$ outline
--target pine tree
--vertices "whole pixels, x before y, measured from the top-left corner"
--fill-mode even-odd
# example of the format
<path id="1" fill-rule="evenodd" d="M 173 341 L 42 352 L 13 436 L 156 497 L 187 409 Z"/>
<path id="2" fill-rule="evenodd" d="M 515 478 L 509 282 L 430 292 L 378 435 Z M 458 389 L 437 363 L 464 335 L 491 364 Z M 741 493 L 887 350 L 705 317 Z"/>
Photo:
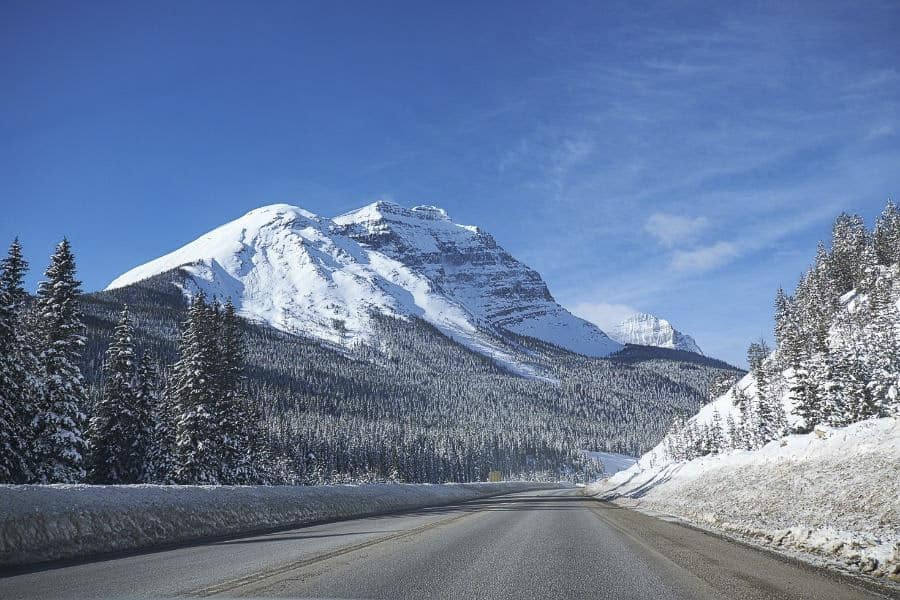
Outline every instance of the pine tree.
<path id="1" fill-rule="evenodd" d="M 819 400 L 819 416 L 817 420 L 835 426 L 841 425 L 847 413 L 844 392 L 837 374 L 838 368 L 835 356 L 831 351 L 815 354 L 811 362 L 810 376 L 811 384 L 815 387 L 816 395 Z"/>
<path id="2" fill-rule="evenodd" d="M 149 352 L 144 352 L 137 368 L 134 411 L 137 417 L 135 421 L 137 426 L 134 433 L 134 454 L 139 482 L 148 483 L 153 481 L 153 460 L 154 440 L 156 424 L 156 408 L 159 402 L 159 375 L 155 359 Z"/>
<path id="3" fill-rule="evenodd" d="M 862 273 L 857 284 L 857 291 L 868 295 L 875 287 L 882 274 L 883 267 L 879 264 L 877 254 L 874 245 L 870 243 L 866 245 L 860 258 L 860 266 Z"/>
<path id="4" fill-rule="evenodd" d="M 809 291 L 808 306 L 804 314 L 810 334 L 814 352 L 822 352 L 826 350 L 828 332 L 835 315 L 840 308 L 840 293 L 832 276 L 832 270 L 830 266 L 830 258 L 823 243 L 819 241 L 814 265 L 809 275 Z"/>
<path id="5" fill-rule="evenodd" d="M 861 279 L 863 270 L 861 261 L 865 248 L 869 243 L 867 229 L 861 216 L 843 213 L 835 221 L 833 228 L 832 248 L 830 262 L 831 276 L 837 287 L 839 293 L 842 294 L 852 290 Z"/>
<path id="6" fill-rule="evenodd" d="M 726 418 L 725 430 L 727 435 L 727 443 L 726 447 L 732 449 L 737 449 L 742 447 L 740 431 L 731 412 L 729 412 Z"/>
<path id="7" fill-rule="evenodd" d="M 719 453 L 723 451 L 725 447 L 724 434 L 721 416 L 718 410 L 714 409 L 711 423 L 708 432 L 708 449 L 709 453 Z"/>
<path id="8" fill-rule="evenodd" d="M 163 484 L 175 483 L 176 471 L 175 457 L 178 408 L 173 387 L 165 385 L 156 361 L 151 356 L 145 355 L 141 369 L 141 396 L 151 403 L 151 418 L 153 425 L 148 460 L 149 482 Z"/>
<path id="9" fill-rule="evenodd" d="M 39 321 L 41 350 L 39 359 L 42 371 L 43 391 L 34 425 L 36 432 L 36 477 L 43 482 L 76 482 L 84 479 L 84 443 L 81 427 L 85 417 L 81 411 L 86 398 L 82 375 L 78 365 L 80 350 L 84 343 L 82 334 L 83 328 L 78 301 L 80 282 L 75 279 L 75 261 L 69 241 L 64 239 L 56 248 L 37 293 L 36 306 Z"/>
<path id="10" fill-rule="evenodd" d="M 771 352 L 767 342 L 761 337 L 758 341 L 751 343 L 749 347 L 747 356 L 749 365 L 751 371 L 758 371 L 762 366 L 764 362 Z"/>
<path id="11" fill-rule="evenodd" d="M 195 484 L 218 484 L 220 455 L 218 426 L 216 412 L 215 351 L 216 341 L 213 335 L 212 313 L 201 293 L 194 300 L 189 310 L 188 320 L 185 324 L 180 346 L 181 358 L 174 366 L 173 384 L 178 415 L 176 425 L 174 478 L 178 483 Z"/>
<path id="12" fill-rule="evenodd" d="M 883 212 L 877 220 L 873 235 L 873 243 L 879 263 L 884 266 L 889 266 L 900 263 L 900 210 L 894 202 L 889 200 Z"/>
<path id="13" fill-rule="evenodd" d="M 797 334 L 794 320 L 793 299 L 785 293 L 783 289 L 779 288 L 776 294 L 775 305 L 775 334 L 777 347 L 779 348 L 781 355 L 788 364 L 793 360 L 792 352 L 797 346 Z"/>
<path id="14" fill-rule="evenodd" d="M 888 415 L 898 396 L 897 384 L 900 379 L 900 311 L 893 293 L 891 278 L 885 275 L 876 280 L 870 293 L 868 306 L 869 318 L 863 332 L 866 361 L 870 364 L 871 379 L 866 386 L 871 406 L 862 406 L 861 417 Z M 897 267 L 892 267 L 894 281 L 900 281 L 900 274 Z"/>
<path id="15" fill-rule="evenodd" d="M 24 315 L 26 295 L 23 284 L 27 266 L 17 238 L 9 248 L 8 256 L 0 263 L 0 483 L 23 483 L 31 479 L 31 460 L 29 452 L 30 425 L 34 415 L 35 378 L 37 374 L 37 362 L 26 331 Z"/>
<path id="16" fill-rule="evenodd" d="M 89 430 L 89 439 L 91 450 L 91 480 L 97 483 L 128 484 L 145 481 L 145 468 L 150 415 L 149 410 L 138 396 L 138 384 L 134 343 L 134 332 L 127 305 L 121 312 L 115 331 L 114 339 L 106 354 L 104 383 Z"/>
<path id="17" fill-rule="evenodd" d="M 781 367 L 791 369 L 788 381 L 788 389 L 795 405 L 797 414 L 803 418 L 804 425 L 799 431 L 809 431 L 822 420 L 820 402 L 810 374 L 812 338 L 804 329 L 796 301 L 779 288 L 775 304 L 776 336 Z M 768 398 L 767 406 L 762 407 L 763 413 L 757 416 L 764 420 L 770 417 L 770 407 L 775 398 Z M 768 424 L 758 424 L 757 428 L 768 432 Z"/>
<path id="18" fill-rule="evenodd" d="M 716 375 L 709 384 L 708 393 L 708 400 L 711 401 L 715 400 L 729 391 L 736 383 L 739 379 L 738 375 L 732 372 L 723 372 Z"/>
<path id="19" fill-rule="evenodd" d="M 15 325 L 15 314 L 9 308 L 13 304 L 5 290 L 0 290 L 0 484 L 27 481 L 27 465 L 22 444 L 24 431 L 21 427 L 18 404 L 20 391 L 17 381 L 20 377 L 14 355 Z"/>
<path id="20" fill-rule="evenodd" d="M 733 405 L 738 408 L 742 422 L 746 421 L 750 410 L 750 399 L 745 390 L 738 385 L 736 385 L 733 390 Z"/>
<path id="21" fill-rule="evenodd" d="M 252 478 L 252 474 L 248 473 L 248 441 L 245 430 L 248 425 L 244 421 L 247 417 L 244 411 L 243 351 L 237 319 L 233 305 L 229 297 L 220 317 L 216 319 L 220 323 L 218 374 L 218 415 L 221 455 L 220 478 L 223 483 L 243 483 Z"/>

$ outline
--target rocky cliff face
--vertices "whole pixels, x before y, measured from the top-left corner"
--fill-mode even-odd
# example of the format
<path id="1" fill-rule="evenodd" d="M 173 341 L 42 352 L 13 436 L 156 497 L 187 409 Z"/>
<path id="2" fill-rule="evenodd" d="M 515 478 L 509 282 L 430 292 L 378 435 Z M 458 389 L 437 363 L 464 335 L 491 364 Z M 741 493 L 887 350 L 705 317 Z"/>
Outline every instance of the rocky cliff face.
<path id="1" fill-rule="evenodd" d="M 703 355 L 701 350 L 692 337 L 677 330 L 666 320 L 649 314 L 641 313 L 627 319 L 618 325 L 611 334 L 613 338 L 622 343 L 662 347 L 688 351 Z"/>
<path id="2" fill-rule="evenodd" d="M 574 351 L 590 355 L 604 355 L 618 349 L 618 345 L 595 326 L 570 314 L 556 302 L 539 274 L 513 257 L 495 242 L 491 235 L 474 226 L 461 226 L 452 222 L 444 210 L 429 205 L 406 209 L 395 204 L 379 202 L 333 219 L 342 233 L 360 242 L 365 248 L 373 250 L 402 263 L 429 281 L 437 292 L 451 299 L 476 318 L 479 324 L 537 338 Z"/>
<path id="3" fill-rule="evenodd" d="M 320 217 L 297 207 L 282 204 L 263 207 L 208 233 L 180 249 L 134 269 L 114 280 L 107 289 L 125 286 L 159 273 L 179 268 L 185 274 L 184 293 L 189 296 L 202 290 L 209 297 L 231 298 L 243 316 L 266 322 L 281 330 L 343 344 L 373 342 L 372 311 L 399 317 L 420 316 L 460 343 L 505 363 L 512 359 L 504 354 L 503 330 L 532 337 L 590 356 L 604 356 L 622 348 L 597 327 L 576 317 L 556 303 L 539 274 L 514 258 L 478 227 L 455 224 L 442 209 L 425 205 L 409 209 L 390 203 L 379 202 L 333 219 Z"/>

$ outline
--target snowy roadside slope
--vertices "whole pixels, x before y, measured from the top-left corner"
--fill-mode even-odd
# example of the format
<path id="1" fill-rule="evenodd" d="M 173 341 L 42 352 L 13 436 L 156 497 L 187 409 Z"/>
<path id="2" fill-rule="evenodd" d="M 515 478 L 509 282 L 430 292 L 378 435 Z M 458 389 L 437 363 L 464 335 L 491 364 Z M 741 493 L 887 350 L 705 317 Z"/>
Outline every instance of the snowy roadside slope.
<path id="1" fill-rule="evenodd" d="M 818 433 L 795 435 L 771 442 L 759 450 L 705 456 L 688 462 L 660 464 L 652 468 L 647 459 L 588 488 L 587 493 L 628 506 L 677 516 L 695 524 L 721 530 L 770 547 L 795 552 L 802 557 L 842 568 L 900 581 L 900 422 L 894 417 L 859 422 L 844 428 L 818 428 Z"/>
<path id="2" fill-rule="evenodd" d="M 603 466 L 603 471 L 606 476 L 611 476 L 621 471 L 628 469 L 638 461 L 635 457 L 623 454 L 593 451 L 583 451 L 585 456 L 593 460 L 600 462 Z"/>
<path id="3" fill-rule="evenodd" d="M 239 534 L 329 520 L 353 518 L 447 504 L 501 494 L 562 487 L 555 483 L 508 482 L 440 485 L 382 484 L 356 486 L 182 486 L 0 485 L 0 568 L 182 542 L 205 537 Z"/>

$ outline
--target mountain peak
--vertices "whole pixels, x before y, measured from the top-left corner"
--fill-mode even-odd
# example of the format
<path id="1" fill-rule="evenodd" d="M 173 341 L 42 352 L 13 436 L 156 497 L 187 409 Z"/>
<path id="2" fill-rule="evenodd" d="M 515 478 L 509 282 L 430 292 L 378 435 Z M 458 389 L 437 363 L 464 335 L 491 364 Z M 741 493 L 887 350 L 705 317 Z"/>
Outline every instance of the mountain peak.
<path id="1" fill-rule="evenodd" d="M 189 296 L 202 290 L 208 297 L 230 298 L 243 316 L 268 323 L 278 329 L 345 345 L 370 341 L 376 333 L 371 314 L 421 318 L 463 345 L 501 361 L 509 342 L 503 332 L 532 337 L 586 355 L 605 356 L 622 348 L 597 327 L 576 317 L 556 303 L 539 274 L 510 255 L 488 235 L 473 227 L 454 224 L 442 208 L 426 205 L 409 208 L 381 200 L 330 220 L 290 204 L 275 204 L 258 208 L 173 252 L 133 269 L 113 281 L 107 289 L 125 286 L 166 271 L 179 270 L 186 276 L 182 289 Z"/>
<path id="2" fill-rule="evenodd" d="M 259 216 L 278 216 L 287 215 L 300 217 L 312 220 L 320 220 L 319 216 L 298 206 L 285 203 L 274 203 L 276 204 L 266 205 L 249 211 L 243 218 Z"/>
<path id="3" fill-rule="evenodd" d="M 430 205 L 420 205 L 412 208 L 411 211 L 415 215 L 428 220 L 436 220 L 451 221 L 451 220 L 447 212 L 442 208 Z"/>
<path id="4" fill-rule="evenodd" d="M 333 218 L 334 222 L 340 225 L 346 225 L 354 223 L 373 222 L 384 220 L 395 220 L 406 219 L 430 221 L 442 221 L 455 225 L 445 209 L 431 205 L 421 205 L 410 208 L 406 208 L 392 201 L 380 200 Z"/>
<path id="5" fill-rule="evenodd" d="M 644 345 L 683 350 L 699 354 L 703 353 L 692 337 L 675 329 L 669 321 L 648 313 L 638 313 L 621 322 L 611 333 L 612 338 L 622 343 Z"/>

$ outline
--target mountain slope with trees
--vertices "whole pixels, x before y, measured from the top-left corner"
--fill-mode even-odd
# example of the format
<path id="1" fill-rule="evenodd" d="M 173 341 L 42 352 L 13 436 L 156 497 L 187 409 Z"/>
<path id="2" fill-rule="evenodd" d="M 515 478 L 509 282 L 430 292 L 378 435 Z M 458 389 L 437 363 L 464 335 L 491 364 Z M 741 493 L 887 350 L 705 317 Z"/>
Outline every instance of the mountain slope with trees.
<path id="1" fill-rule="evenodd" d="M 239 320 L 245 341 L 248 395 L 261 414 L 273 459 L 276 480 L 311 483 L 367 480 L 425 482 L 483 480 L 493 468 L 515 477 L 575 475 L 596 467 L 581 454 L 581 449 L 598 449 L 634 454 L 658 441 L 674 414 L 688 414 L 708 400 L 710 382 L 724 374 L 733 377 L 739 372 L 725 363 L 686 352 L 633 346 L 606 360 L 580 356 L 540 341 L 513 335 L 507 338 L 508 349 L 553 376 L 546 379 L 522 378 L 450 339 L 423 320 L 373 316 L 381 343 L 343 348 Z M 101 357 L 111 337 L 116 311 L 126 302 L 131 309 L 143 347 L 170 363 L 179 355 L 172 342 L 188 307 L 177 286 L 181 273 L 174 271 L 128 287 L 85 296 L 84 305 L 90 332 L 84 367 L 89 379 L 102 378 Z"/>
<path id="2" fill-rule="evenodd" d="M 820 243 L 812 267 L 802 276 L 793 294 L 778 290 L 775 302 L 775 350 L 762 341 L 752 343 L 747 352 L 752 371 L 688 420 L 677 417 L 665 439 L 630 468 L 595 486 L 592 491 L 611 499 L 677 515 L 699 523 L 746 535 L 767 544 L 825 556 L 846 568 L 895 578 L 900 576 L 900 382 L 900 209 L 890 201 L 870 231 L 858 215 L 841 214 L 835 221 L 830 249 Z"/>
<path id="3" fill-rule="evenodd" d="M 34 299 L 20 288 L 25 266 L 17 242 L 4 263 L 0 333 L 5 348 L 0 379 L 0 442 L 8 449 L 0 475 L 7 482 L 180 483 L 321 483 L 373 481 L 460 482 L 486 480 L 489 471 L 527 479 L 585 479 L 595 476 L 600 465 L 585 457 L 584 450 L 636 454 L 655 445 L 674 416 L 693 413 L 710 398 L 710 389 L 739 372 L 725 363 L 688 352 L 630 345 L 609 358 L 584 357 L 548 342 L 498 329 L 493 339 L 506 355 L 544 375 L 526 378 L 452 338 L 423 318 L 369 314 L 377 342 L 335 345 L 240 318 L 230 301 L 185 294 L 191 275 L 178 268 L 120 288 L 81 295 L 70 245 L 62 242 Z"/>

